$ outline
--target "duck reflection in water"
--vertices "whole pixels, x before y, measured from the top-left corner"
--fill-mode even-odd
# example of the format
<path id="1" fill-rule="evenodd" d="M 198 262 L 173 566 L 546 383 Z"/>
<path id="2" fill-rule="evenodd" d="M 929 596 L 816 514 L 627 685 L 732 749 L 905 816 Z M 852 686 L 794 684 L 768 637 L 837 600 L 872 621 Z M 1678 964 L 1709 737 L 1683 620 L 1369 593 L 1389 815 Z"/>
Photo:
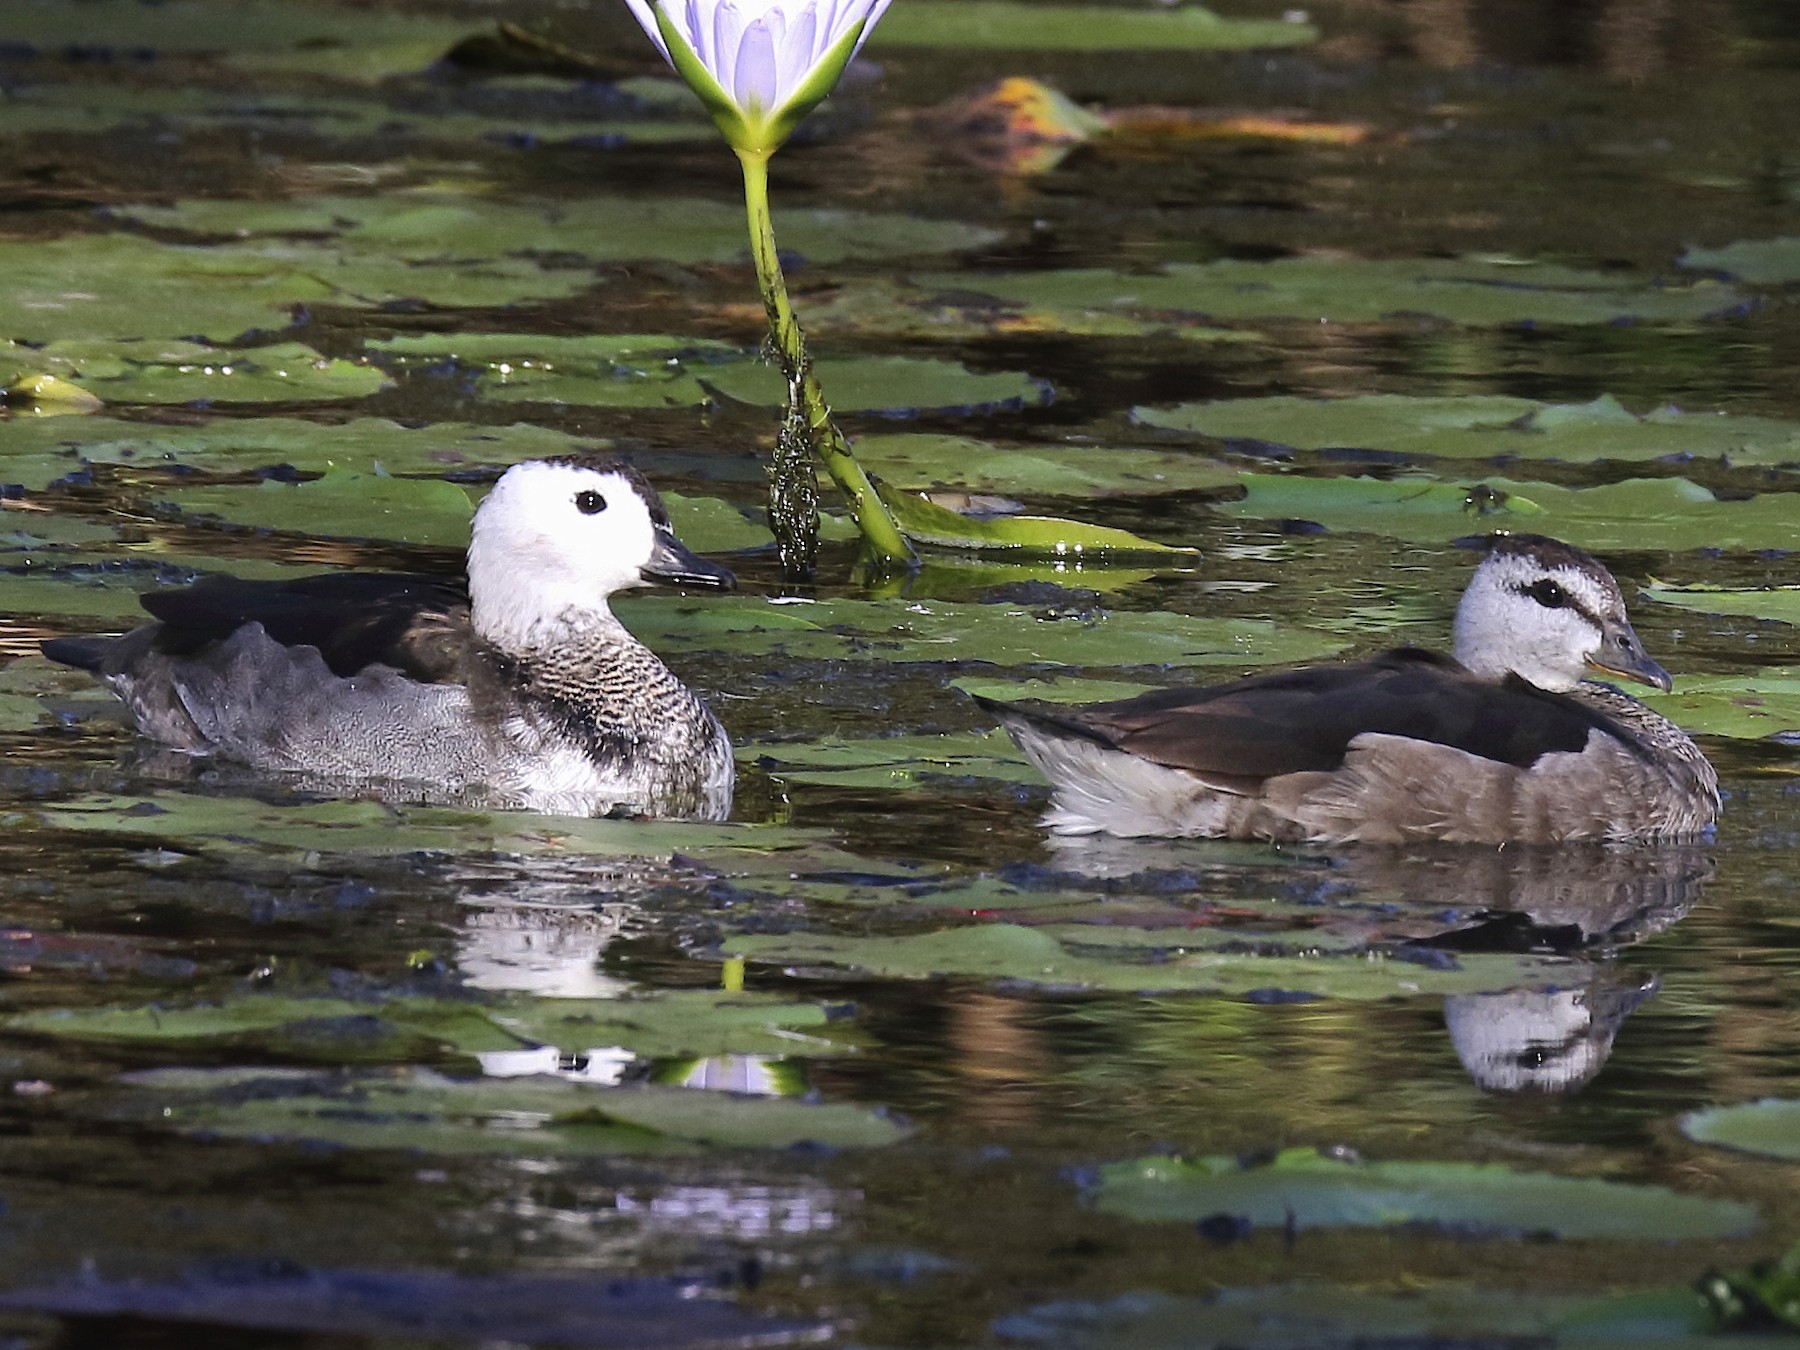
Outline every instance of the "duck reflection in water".
<path id="1" fill-rule="evenodd" d="M 1601 1072 L 1623 1023 L 1661 987 L 1657 975 L 1620 969 L 1622 951 L 1670 927 L 1693 909 L 1714 869 L 1708 849 L 1696 844 L 1655 846 L 1562 845 L 1493 849 L 1454 845 L 1424 845 L 1406 849 L 1354 848 L 1319 857 L 1316 871 L 1302 862 L 1298 871 L 1321 890 L 1340 888 L 1364 903 L 1342 907 L 1327 926 L 1376 947 L 1440 953 L 1530 952 L 1564 959 L 1556 983 L 1447 996 L 1443 1015 L 1459 1060 L 1480 1088 L 1501 1093 L 1570 1093 L 1581 1089 Z M 1057 864 L 1086 876 L 1113 881 L 1164 871 L 1221 877 L 1242 867 L 1229 845 L 1116 839 L 1097 835 L 1051 838 Z"/>

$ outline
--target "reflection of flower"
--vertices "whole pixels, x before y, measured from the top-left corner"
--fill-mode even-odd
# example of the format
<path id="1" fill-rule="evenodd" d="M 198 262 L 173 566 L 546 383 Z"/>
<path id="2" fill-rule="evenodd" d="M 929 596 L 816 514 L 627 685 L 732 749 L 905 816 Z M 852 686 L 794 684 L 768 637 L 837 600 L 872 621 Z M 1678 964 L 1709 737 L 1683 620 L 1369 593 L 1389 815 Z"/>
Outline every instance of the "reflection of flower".
<path id="1" fill-rule="evenodd" d="M 699 95 L 737 149 L 771 152 L 830 91 L 891 0 L 626 0 L 636 18 L 680 75 Z"/>

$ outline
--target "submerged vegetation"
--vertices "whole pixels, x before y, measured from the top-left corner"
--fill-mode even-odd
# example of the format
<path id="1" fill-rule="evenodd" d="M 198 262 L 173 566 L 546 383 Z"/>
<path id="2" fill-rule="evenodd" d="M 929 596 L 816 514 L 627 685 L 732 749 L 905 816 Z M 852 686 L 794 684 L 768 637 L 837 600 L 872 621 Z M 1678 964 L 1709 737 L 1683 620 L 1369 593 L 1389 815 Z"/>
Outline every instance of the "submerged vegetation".
<path id="1" fill-rule="evenodd" d="M 841 82 L 767 165 L 781 254 L 753 258 L 731 157 L 624 5 L 198 0 L 11 0 L 0 8 L 0 387 L 0 871 L 5 1093 L 0 1308 L 10 1345 L 161 1344 L 201 1324 L 356 1343 L 1035 1345 L 1318 1345 L 1397 1335 L 1437 1344 L 1794 1341 L 1796 1169 L 1800 470 L 1800 34 L 1777 5 L 1606 6 L 1530 30 L 1501 6 L 1162 6 L 896 0 Z M 744 593 L 625 599 L 619 614 L 717 709 L 739 751 L 735 819 L 713 825 L 570 819 L 366 794 L 350 799 L 138 743 L 104 690 L 36 654 L 45 635 L 129 628 L 150 587 L 367 566 L 455 574 L 474 502 L 507 464 L 603 445 L 658 481 L 683 540 L 730 562 Z M 1087 700 L 1411 643 L 1442 645 L 1471 557 L 1456 541 L 1498 527 L 1556 534 L 1606 555 L 1676 688 L 1649 701 L 1706 741 L 1728 793 L 1717 839 L 1649 849 L 1315 851 L 1178 841 L 1046 841 L 1041 783 L 966 695 Z M 784 271 L 834 422 L 920 566 L 858 569 L 863 530 L 826 495 L 813 583 L 778 556 L 764 485 L 796 374 L 767 362 L 758 262 Z"/>

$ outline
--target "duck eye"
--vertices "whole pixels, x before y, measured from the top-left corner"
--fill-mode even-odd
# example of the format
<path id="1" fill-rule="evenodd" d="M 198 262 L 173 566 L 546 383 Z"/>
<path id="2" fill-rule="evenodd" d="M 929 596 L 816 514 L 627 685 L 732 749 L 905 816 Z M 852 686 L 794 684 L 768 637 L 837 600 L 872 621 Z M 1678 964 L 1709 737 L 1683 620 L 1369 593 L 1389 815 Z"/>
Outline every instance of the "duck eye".
<path id="1" fill-rule="evenodd" d="M 590 489 L 578 492 L 573 499 L 578 511 L 585 515 L 592 515 L 597 514 L 605 510 L 607 504 L 604 498 L 599 492 Z"/>
<path id="2" fill-rule="evenodd" d="M 1559 608 L 1568 605 L 1568 598 L 1565 591 L 1554 581 L 1544 577 L 1524 589 L 1524 593 L 1546 608 Z"/>

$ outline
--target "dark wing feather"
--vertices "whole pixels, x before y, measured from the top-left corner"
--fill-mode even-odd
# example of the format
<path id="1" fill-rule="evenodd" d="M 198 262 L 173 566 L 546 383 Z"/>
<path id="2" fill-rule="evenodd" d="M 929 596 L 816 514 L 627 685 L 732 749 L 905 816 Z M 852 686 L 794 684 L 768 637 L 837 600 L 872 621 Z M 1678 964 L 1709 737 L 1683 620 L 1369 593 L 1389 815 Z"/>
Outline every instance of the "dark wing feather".
<path id="1" fill-rule="evenodd" d="M 142 598 L 143 607 L 163 623 L 157 646 L 173 655 L 189 655 L 211 642 L 224 640 L 245 623 L 260 622 L 271 638 L 284 645 L 309 645 L 318 649 L 334 673 L 347 677 L 375 663 L 391 666 L 416 679 L 429 682 L 457 678 L 469 639 L 466 587 L 460 582 L 413 573 L 336 573 L 279 581 L 254 581 L 225 577 L 207 578 L 188 587 L 151 592 Z"/>
<path id="2" fill-rule="evenodd" d="M 985 705 L 1025 718 L 1045 728 L 1090 739 L 1154 762 L 1222 779 L 1255 781 L 1294 772 L 1334 770 L 1342 766 L 1351 740 L 1366 732 L 1391 734 L 1453 747 L 1490 760 L 1525 767 L 1551 751 L 1581 751 L 1596 726 L 1636 748 L 1638 740 L 1626 729 L 1580 703 L 1513 680 L 1498 685 L 1477 679 L 1450 658 L 1416 649 L 1398 649 L 1363 663 L 1301 668 L 1210 687 L 1156 691 L 1125 700 L 1073 708 L 1036 701 Z"/>

